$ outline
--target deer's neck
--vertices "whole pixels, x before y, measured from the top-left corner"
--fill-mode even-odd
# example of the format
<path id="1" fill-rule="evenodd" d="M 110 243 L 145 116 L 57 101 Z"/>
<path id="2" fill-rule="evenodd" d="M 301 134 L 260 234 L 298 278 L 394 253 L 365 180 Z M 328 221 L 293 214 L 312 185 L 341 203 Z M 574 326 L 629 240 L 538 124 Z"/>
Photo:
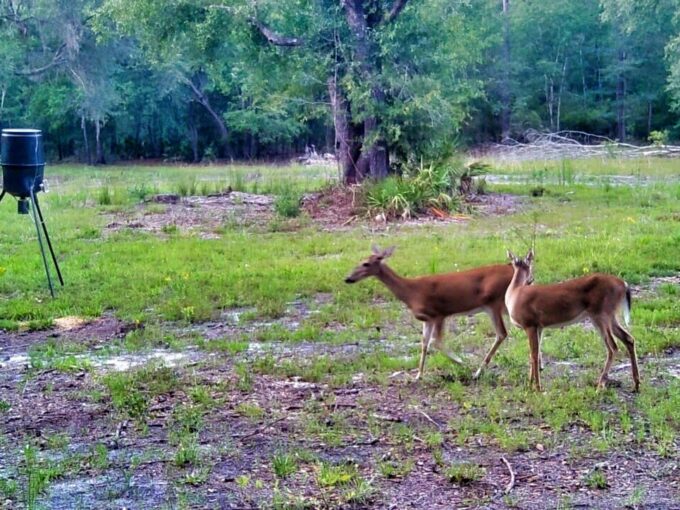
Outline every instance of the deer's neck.
<path id="1" fill-rule="evenodd" d="M 382 264 L 380 272 L 377 274 L 377 278 L 394 294 L 394 296 L 403 302 L 408 306 L 413 294 L 413 285 L 410 279 L 402 277 L 397 274 L 390 268 L 386 264 Z"/>
<path id="2" fill-rule="evenodd" d="M 524 286 L 525 286 L 529 275 L 524 269 L 515 268 L 513 276 L 507 290 L 507 293 L 511 293 Z"/>

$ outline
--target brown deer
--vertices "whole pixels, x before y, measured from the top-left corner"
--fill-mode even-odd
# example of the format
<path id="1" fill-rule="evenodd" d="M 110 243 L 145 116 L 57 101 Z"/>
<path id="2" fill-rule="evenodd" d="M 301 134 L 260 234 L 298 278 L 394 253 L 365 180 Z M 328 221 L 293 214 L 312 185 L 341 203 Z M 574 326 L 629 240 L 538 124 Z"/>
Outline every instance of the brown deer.
<path id="1" fill-rule="evenodd" d="M 627 350 L 630 358 L 635 391 L 639 390 L 639 374 L 634 337 L 619 324 L 616 314 L 619 308 L 623 308 L 625 322 L 628 326 L 631 303 L 631 294 L 626 282 L 615 276 L 603 274 L 594 274 L 554 284 L 527 286 L 526 281 L 533 276 L 533 249 L 522 259 L 518 258 L 508 251 L 508 255 L 514 269 L 514 275 L 505 295 L 505 302 L 512 323 L 524 329 L 528 337 L 530 349 L 530 381 L 539 392 L 541 388 L 539 371 L 540 357 L 540 345 L 544 329 L 564 326 L 589 318 L 600 333 L 607 351 L 607 358 L 598 382 L 598 388 L 604 388 L 617 347 L 614 336 L 620 340 Z"/>
<path id="2" fill-rule="evenodd" d="M 371 276 L 378 278 L 394 295 L 407 306 L 416 319 L 423 322 L 423 330 L 420 360 L 416 380 L 422 377 L 426 355 L 431 344 L 452 361 L 462 365 L 461 359 L 447 351 L 443 345 L 444 324 L 447 317 L 459 315 L 470 315 L 483 311 L 489 314 L 496 332 L 496 340 L 473 377 L 478 378 L 482 370 L 489 362 L 507 335 L 507 331 L 502 316 L 506 311 L 504 301 L 505 292 L 513 276 L 513 267 L 509 264 L 487 266 L 460 272 L 408 278 L 398 276 L 384 261 L 394 253 L 394 246 L 382 251 L 374 245 L 372 248 L 373 254 L 355 268 L 351 274 L 345 279 L 345 283 L 354 283 Z"/>

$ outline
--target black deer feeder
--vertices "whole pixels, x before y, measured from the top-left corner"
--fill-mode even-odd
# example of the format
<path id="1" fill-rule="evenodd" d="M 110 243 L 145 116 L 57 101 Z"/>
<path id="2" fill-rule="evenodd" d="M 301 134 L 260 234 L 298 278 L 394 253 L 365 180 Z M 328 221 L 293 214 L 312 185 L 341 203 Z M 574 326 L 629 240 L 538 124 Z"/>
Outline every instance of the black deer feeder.
<path id="1" fill-rule="evenodd" d="M 45 163 L 41 130 L 32 129 L 3 129 L 1 136 L 1 161 L 3 172 L 3 188 L 0 195 L 1 202 L 7 192 L 18 199 L 18 214 L 25 214 L 32 213 L 51 295 L 54 297 L 54 290 L 42 238 L 41 227 L 45 237 L 60 283 L 64 285 L 62 276 L 49 236 L 39 204 L 36 192 L 45 191 L 43 178 Z"/>

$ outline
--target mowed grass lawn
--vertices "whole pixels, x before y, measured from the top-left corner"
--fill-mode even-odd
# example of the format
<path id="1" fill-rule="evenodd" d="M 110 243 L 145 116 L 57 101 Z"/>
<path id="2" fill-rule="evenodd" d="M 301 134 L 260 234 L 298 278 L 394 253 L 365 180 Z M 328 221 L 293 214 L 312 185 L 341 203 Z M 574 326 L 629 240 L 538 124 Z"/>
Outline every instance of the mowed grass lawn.
<path id="1" fill-rule="evenodd" d="M 208 195 L 228 188 L 292 199 L 335 182 L 335 169 L 308 167 L 47 167 L 52 192 L 39 195 L 66 284 L 50 299 L 31 218 L 17 215 L 12 197 L 0 203 L 0 322 L 10 343 L 23 331 L 50 330 L 55 320 L 69 315 L 92 319 L 112 315 L 137 329 L 107 344 L 105 352 L 48 338 L 26 348 L 32 364 L 0 399 L 0 418 L 22 407 L 21 388 L 50 370 L 69 377 L 87 372 L 87 383 L 72 400 L 75 409 L 84 402 L 96 402 L 113 431 L 124 418 L 141 438 L 150 433 L 154 404 L 161 395 L 187 395 L 172 403 L 166 423 L 177 433 L 164 439 L 174 467 L 163 474 L 172 489 L 158 501 L 166 505 L 211 508 L 210 491 L 231 491 L 233 505 L 288 507 L 380 506 L 397 497 L 410 497 L 406 482 L 400 492 L 387 482 L 416 476 L 425 454 L 446 487 L 467 487 L 458 495 L 468 502 L 476 489 L 482 505 L 496 497 L 474 485 L 487 477 L 495 480 L 488 455 L 475 456 L 473 445 L 481 444 L 518 462 L 533 452 L 555 452 L 584 470 L 576 482 L 605 502 L 666 498 L 679 488 L 671 482 L 663 495 L 648 479 L 609 496 L 606 488 L 616 486 L 618 473 L 602 468 L 601 460 L 629 450 L 663 467 L 655 480 L 665 483 L 677 477 L 678 431 L 680 424 L 680 287 L 674 278 L 680 270 L 680 163 L 673 160 L 593 160 L 551 163 L 496 164 L 493 173 L 522 177 L 524 182 L 490 186 L 490 190 L 519 196 L 520 212 L 503 216 L 475 215 L 464 223 L 385 226 L 368 222 L 327 232 L 306 218 L 273 217 L 259 225 L 225 222 L 208 237 L 170 228 L 159 234 L 132 229 L 108 230 L 115 216 L 137 209 L 154 194 Z M 642 392 L 634 396 L 625 357 L 620 354 L 611 377 L 618 383 L 598 394 L 593 386 L 604 362 L 604 347 L 593 329 L 576 326 L 547 332 L 542 346 L 545 357 L 544 394 L 528 390 L 528 349 L 524 333 L 515 328 L 478 383 L 469 378 L 491 343 L 493 330 L 486 316 L 456 320 L 460 332 L 447 334 L 449 347 L 465 357 L 468 367 L 454 367 L 437 353 L 428 357 L 424 381 L 414 383 L 420 327 L 376 279 L 346 286 L 342 280 L 368 254 L 371 243 L 398 247 L 388 264 L 401 274 L 411 276 L 457 270 L 505 261 L 506 248 L 522 254 L 535 242 L 537 282 L 551 282 L 601 271 L 621 276 L 635 288 L 631 328 L 641 360 Z M 364 384 L 377 396 L 337 412 L 329 426 L 326 407 L 304 403 L 294 435 L 279 430 L 276 443 L 264 446 L 253 467 L 239 467 L 221 489 L 215 477 L 220 465 L 232 454 L 213 443 L 211 415 L 228 407 L 260 433 L 283 410 L 264 397 L 274 382 L 293 380 L 343 391 Z M 4 426 L 0 433 L 0 459 L 15 459 L 14 466 L 0 471 L 0 495 L 29 507 L 39 502 L 50 507 L 50 482 L 85 476 L 73 462 L 54 471 L 41 486 L 29 481 L 57 462 L 34 451 L 59 449 L 54 444 L 36 444 L 32 433 Z M 206 351 L 216 355 L 195 368 L 164 368 L 156 363 L 126 372 L 107 372 L 94 367 L 90 358 L 151 350 Z M 431 406 L 388 419 L 380 410 L 380 396 L 395 389 Z M 345 445 L 384 434 L 391 449 L 360 460 L 343 454 Z M 112 456 L 94 438 L 88 458 L 101 457 L 87 472 L 106 473 L 116 463 L 132 471 L 143 464 Z M 241 313 L 241 330 L 211 342 L 202 333 L 201 325 L 220 323 L 232 309 Z M 584 184 L 588 176 L 637 175 L 651 180 L 621 187 L 607 180 Z M 532 494 L 518 487 L 498 504 L 530 508 Z M 570 491 L 553 488 L 547 499 L 566 508 L 575 500 Z M 227 368 L 216 387 L 201 379 L 201 369 Z M 293 302 L 312 309 L 292 325 L 285 320 Z M 301 454 L 300 437 L 321 441 L 317 452 Z M 354 354 L 338 356 L 331 346 L 360 345 Z M 291 344 L 291 354 L 280 357 L 266 345 Z M 265 346 L 261 355 L 247 356 L 252 343 Z M 51 429 L 42 434 L 65 434 L 69 442 L 75 431 Z M 208 453 L 197 446 L 207 442 L 215 447 Z M 454 456 L 463 447 L 465 464 Z M 423 414 L 435 420 L 412 421 Z M 159 214 L 163 206 L 146 204 Z"/>

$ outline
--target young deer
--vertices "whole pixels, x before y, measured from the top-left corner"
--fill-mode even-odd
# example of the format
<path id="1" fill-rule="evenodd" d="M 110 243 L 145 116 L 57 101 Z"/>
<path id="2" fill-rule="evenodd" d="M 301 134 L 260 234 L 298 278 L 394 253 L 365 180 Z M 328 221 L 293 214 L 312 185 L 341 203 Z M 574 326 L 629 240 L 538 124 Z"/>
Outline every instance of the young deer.
<path id="1" fill-rule="evenodd" d="M 373 245 L 373 254 L 356 268 L 345 280 L 346 283 L 354 283 L 368 277 L 375 276 L 393 293 L 396 298 L 405 303 L 416 319 L 424 322 L 419 366 L 416 381 L 422 376 L 427 352 L 431 344 L 454 362 L 462 365 L 461 359 L 447 351 L 442 344 L 445 320 L 449 316 L 474 314 L 483 311 L 489 314 L 496 332 L 496 339 L 474 377 L 478 377 L 508 334 L 501 315 L 506 312 L 504 301 L 505 292 L 512 278 L 513 270 L 511 265 L 493 265 L 455 273 L 442 274 L 412 278 L 405 278 L 398 275 L 384 263 L 385 259 L 392 255 L 394 247 L 382 251 Z"/>
<path id="2" fill-rule="evenodd" d="M 598 330 L 604 342 L 607 352 L 606 361 L 598 382 L 598 388 L 604 388 L 606 381 L 617 347 L 614 336 L 620 339 L 626 348 L 630 359 L 635 392 L 639 390 L 639 374 L 634 339 L 619 323 L 616 314 L 619 308 L 623 307 L 625 321 L 628 325 L 631 302 L 630 291 L 625 281 L 614 276 L 603 274 L 595 274 L 549 285 L 527 285 L 526 281 L 532 273 L 533 253 L 531 249 L 524 259 L 517 258 L 508 250 L 508 254 L 514 269 L 514 275 L 505 295 L 505 303 L 513 324 L 523 328 L 527 334 L 530 348 L 530 380 L 537 390 L 541 390 L 539 370 L 540 356 L 540 345 L 544 329 L 565 326 L 589 318 Z"/>

